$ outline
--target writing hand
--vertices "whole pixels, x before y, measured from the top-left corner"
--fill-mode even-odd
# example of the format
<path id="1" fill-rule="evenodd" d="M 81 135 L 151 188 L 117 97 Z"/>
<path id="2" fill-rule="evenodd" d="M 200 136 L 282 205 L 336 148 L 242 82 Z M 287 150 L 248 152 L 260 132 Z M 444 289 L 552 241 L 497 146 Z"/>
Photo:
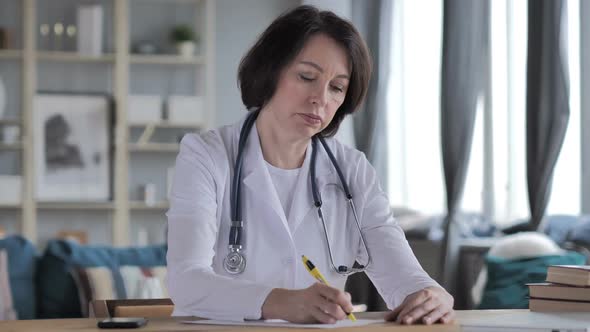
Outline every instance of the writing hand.
<path id="1" fill-rule="evenodd" d="M 278 288 L 273 289 L 267 297 L 262 307 L 262 319 L 281 319 L 296 323 L 326 323 L 333 324 L 339 320 L 347 319 L 346 313 L 352 312 L 353 307 L 351 303 L 350 294 L 338 289 L 320 283 L 317 283 L 307 288 L 299 290 L 290 290 Z"/>

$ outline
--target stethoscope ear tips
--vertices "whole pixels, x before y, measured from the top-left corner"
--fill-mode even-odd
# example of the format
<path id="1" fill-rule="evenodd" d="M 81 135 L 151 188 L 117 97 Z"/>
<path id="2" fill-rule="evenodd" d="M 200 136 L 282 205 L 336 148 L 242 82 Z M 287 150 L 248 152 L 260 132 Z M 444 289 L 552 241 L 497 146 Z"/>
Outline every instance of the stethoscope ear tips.
<path id="1" fill-rule="evenodd" d="M 342 273 L 346 273 L 348 270 L 347 266 L 344 266 L 342 265 L 338 267 L 338 272 Z"/>

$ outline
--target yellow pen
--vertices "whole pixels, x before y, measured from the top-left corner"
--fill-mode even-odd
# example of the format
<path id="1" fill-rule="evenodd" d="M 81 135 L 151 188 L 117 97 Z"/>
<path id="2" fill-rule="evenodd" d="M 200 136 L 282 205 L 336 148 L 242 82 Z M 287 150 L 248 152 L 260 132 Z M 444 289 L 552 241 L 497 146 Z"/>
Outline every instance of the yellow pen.
<path id="1" fill-rule="evenodd" d="M 310 274 L 317 280 L 322 283 L 326 285 L 329 285 L 327 281 L 316 266 L 304 255 L 302 255 L 302 260 L 304 265 Z M 352 312 L 351 313 L 347 313 L 347 317 L 352 321 L 356 321 L 356 317 L 354 316 Z"/>

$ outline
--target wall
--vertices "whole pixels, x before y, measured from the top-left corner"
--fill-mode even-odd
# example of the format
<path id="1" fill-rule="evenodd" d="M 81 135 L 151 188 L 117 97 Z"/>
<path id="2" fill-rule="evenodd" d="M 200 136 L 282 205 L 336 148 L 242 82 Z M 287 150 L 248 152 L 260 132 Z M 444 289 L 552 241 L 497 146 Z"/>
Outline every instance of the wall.
<path id="1" fill-rule="evenodd" d="M 217 126 L 233 123 L 245 113 L 237 85 L 237 71 L 239 63 L 242 57 L 266 26 L 271 23 L 274 18 L 289 8 L 299 5 L 300 1 L 294 0 L 250 0 L 246 1 L 228 0 L 216 0 L 216 7 L 217 14 L 216 21 L 216 105 L 217 112 L 216 121 Z"/>

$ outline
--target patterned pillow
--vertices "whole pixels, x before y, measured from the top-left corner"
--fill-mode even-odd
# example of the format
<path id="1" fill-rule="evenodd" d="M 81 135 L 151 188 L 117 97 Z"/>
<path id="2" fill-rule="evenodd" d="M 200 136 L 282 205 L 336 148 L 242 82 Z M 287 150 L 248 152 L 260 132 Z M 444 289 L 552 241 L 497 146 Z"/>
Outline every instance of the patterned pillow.
<path id="1" fill-rule="evenodd" d="M 114 270 L 107 267 L 97 267 L 79 268 L 73 271 L 73 277 L 76 283 L 80 300 L 82 314 L 86 317 L 88 316 L 88 306 L 91 300 L 122 299 L 136 299 L 165 298 L 169 297 L 165 286 L 166 266 L 153 267 L 124 266 Z"/>
<path id="2" fill-rule="evenodd" d="M 13 306 L 12 295 L 12 291 L 10 285 L 9 279 L 8 262 L 8 256 L 6 250 L 0 250 L 0 320 L 12 320 L 16 319 L 16 312 Z"/>

